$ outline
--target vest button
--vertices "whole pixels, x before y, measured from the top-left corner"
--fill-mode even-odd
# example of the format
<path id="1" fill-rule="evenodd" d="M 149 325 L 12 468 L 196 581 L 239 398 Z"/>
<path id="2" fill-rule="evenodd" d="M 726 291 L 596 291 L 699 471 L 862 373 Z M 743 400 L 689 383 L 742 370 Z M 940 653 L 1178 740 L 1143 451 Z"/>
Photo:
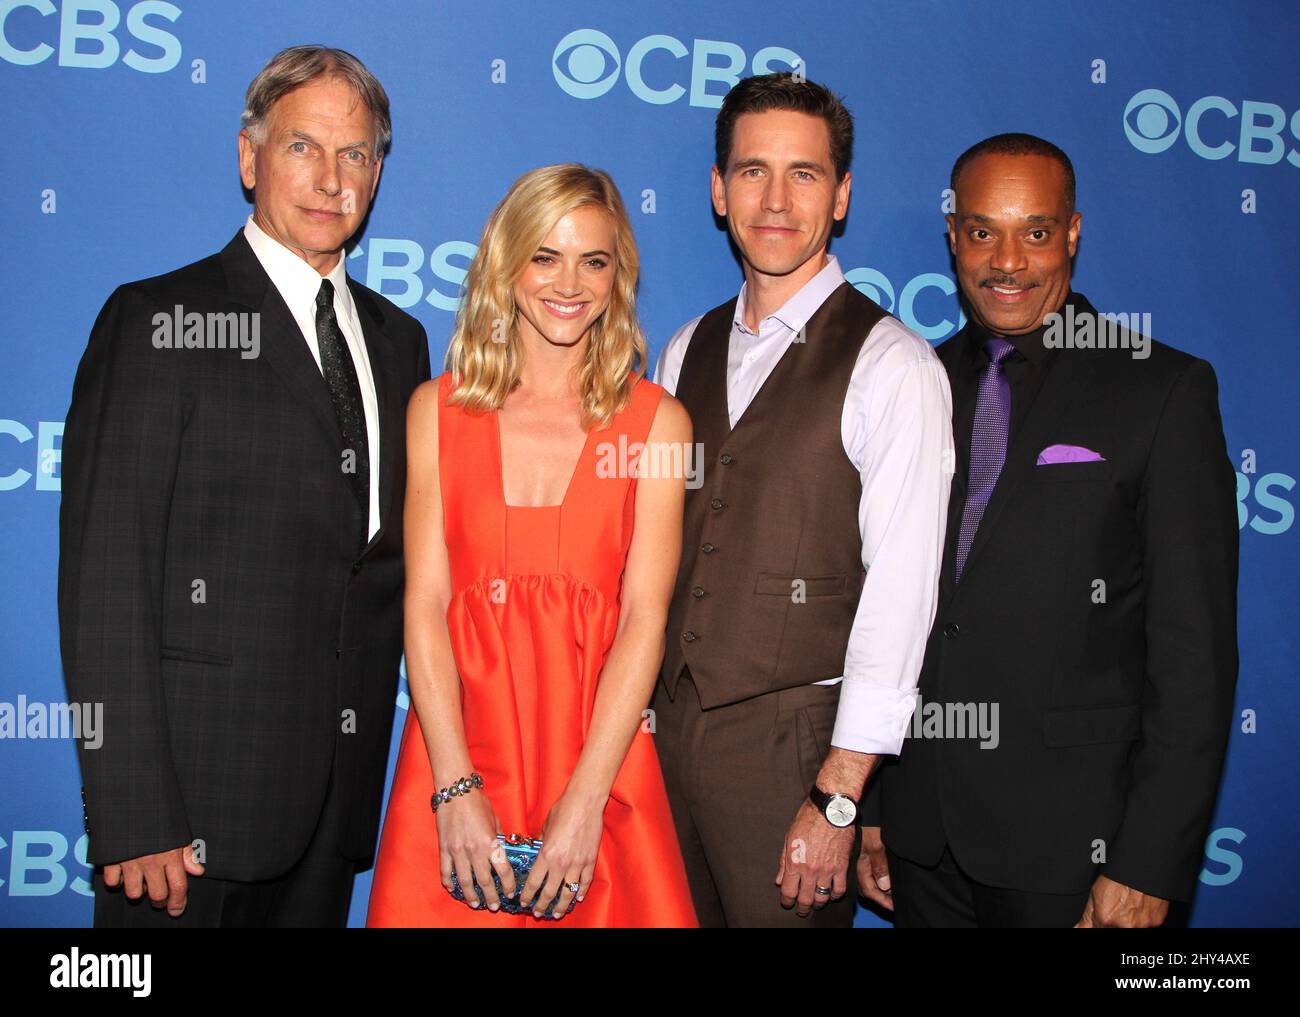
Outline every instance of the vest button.
<path id="1" fill-rule="evenodd" d="M 702 587 L 696 586 L 691 591 L 692 595 L 697 599 L 704 597 L 706 592 Z"/>
<path id="2" fill-rule="evenodd" d="M 706 554 L 711 554 L 716 550 L 716 546 L 710 542 L 707 542 L 702 545 L 701 550 Z"/>
<path id="3" fill-rule="evenodd" d="M 943 632 L 944 636 L 949 639 L 953 639 L 959 636 L 960 632 L 960 626 L 956 623 L 949 623 L 944 627 Z"/>
<path id="4" fill-rule="evenodd" d="M 721 465 L 732 465 L 735 461 L 734 457 L 729 454 L 723 454 L 720 458 Z"/>
<path id="5" fill-rule="evenodd" d="M 718 510 L 724 507 L 724 502 L 718 498 L 713 498 L 710 502 L 711 509 Z"/>
<path id="6" fill-rule="evenodd" d="M 696 634 L 692 631 L 685 631 L 682 637 L 685 642 L 694 642 L 697 638 Z"/>

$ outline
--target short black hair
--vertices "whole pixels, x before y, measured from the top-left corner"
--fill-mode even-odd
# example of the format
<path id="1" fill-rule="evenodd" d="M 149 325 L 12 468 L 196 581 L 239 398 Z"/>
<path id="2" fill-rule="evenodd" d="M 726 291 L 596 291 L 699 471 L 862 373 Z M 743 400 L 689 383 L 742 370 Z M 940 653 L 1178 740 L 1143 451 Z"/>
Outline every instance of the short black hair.
<path id="1" fill-rule="evenodd" d="M 725 96 L 715 122 L 715 161 L 719 172 L 725 174 L 731 152 L 735 121 L 745 113 L 784 110 L 800 112 L 823 118 L 827 124 L 830 136 L 830 152 L 837 180 L 842 180 L 849 169 L 853 148 L 853 117 L 841 99 L 826 87 L 803 78 L 796 78 L 792 72 L 783 71 L 741 79 Z"/>
<path id="2" fill-rule="evenodd" d="M 1060 164 L 1064 172 L 1066 184 L 1066 201 L 1070 211 L 1075 211 L 1076 181 L 1072 162 L 1063 150 L 1047 140 L 1025 133 L 1004 133 L 987 138 L 970 147 L 958 157 L 953 166 L 950 178 L 950 187 L 955 193 L 960 175 L 969 163 L 983 155 L 1037 155 L 1051 158 Z"/>

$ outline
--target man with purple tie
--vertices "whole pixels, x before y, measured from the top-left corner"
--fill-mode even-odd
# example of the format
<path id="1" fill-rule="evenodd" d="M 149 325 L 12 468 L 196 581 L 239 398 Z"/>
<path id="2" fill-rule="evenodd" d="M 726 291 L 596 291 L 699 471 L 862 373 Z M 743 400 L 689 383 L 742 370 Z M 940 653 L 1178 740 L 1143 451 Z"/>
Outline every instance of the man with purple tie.
<path id="1" fill-rule="evenodd" d="M 1214 372 L 1207 362 L 1115 325 L 1070 288 L 1071 264 L 1080 236 L 1073 167 L 1063 151 L 1038 137 L 1012 133 L 986 139 L 959 156 L 951 174 L 956 207 L 946 220 L 969 323 L 937 350 L 952 383 L 956 460 L 936 618 L 926 648 L 911 735 L 898 758 L 883 765 L 862 807 L 864 840 L 857 874 L 865 895 L 894 912 L 898 926 L 1154 926 L 1165 922 L 1171 900 L 1188 900 L 1196 884 L 1230 726 L 1237 667 L 1236 606 L 1238 540 L 1234 472 L 1226 453 Z"/>

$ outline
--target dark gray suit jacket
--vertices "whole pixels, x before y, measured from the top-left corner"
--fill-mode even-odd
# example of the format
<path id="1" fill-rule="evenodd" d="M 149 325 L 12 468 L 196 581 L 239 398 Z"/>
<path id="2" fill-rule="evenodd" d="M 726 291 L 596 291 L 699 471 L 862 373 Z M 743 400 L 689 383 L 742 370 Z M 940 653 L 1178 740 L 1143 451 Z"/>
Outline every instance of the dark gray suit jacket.
<path id="1" fill-rule="evenodd" d="M 101 310 L 76 376 L 64 437 L 59 580 L 61 647 L 70 700 L 104 703 L 104 739 L 99 749 L 79 748 L 91 864 L 106 864 L 203 840 L 209 876 L 247 880 L 271 878 L 284 873 L 304 851 L 316 824 L 332 769 L 344 798 L 347 821 L 339 847 L 345 856 L 368 864 L 376 838 L 402 646 L 402 512 L 405 483 L 405 408 L 411 391 L 431 374 L 425 329 L 388 300 L 349 280 L 367 347 L 379 403 L 381 529 L 363 549 L 366 519 L 341 467 L 342 442 L 326 384 L 295 321 L 240 230 L 221 252 L 171 273 L 118 287 Z M 260 356 L 245 360 L 236 349 L 156 349 L 154 314 L 172 314 L 177 304 L 187 312 L 260 312 Z"/>

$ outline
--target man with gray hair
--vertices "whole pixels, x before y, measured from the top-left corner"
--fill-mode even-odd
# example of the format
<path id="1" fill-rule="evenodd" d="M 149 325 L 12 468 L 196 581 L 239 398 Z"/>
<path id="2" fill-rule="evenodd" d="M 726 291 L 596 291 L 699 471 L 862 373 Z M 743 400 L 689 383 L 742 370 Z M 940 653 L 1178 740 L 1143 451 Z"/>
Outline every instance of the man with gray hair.
<path id="1" fill-rule="evenodd" d="M 340 926 L 345 924 L 354 876 L 373 859 L 402 645 L 402 513 L 405 483 L 404 410 L 412 389 L 431 376 L 426 334 L 417 320 L 346 276 L 344 248 L 366 216 L 392 135 L 387 95 L 361 61 L 341 50 L 299 45 L 274 56 L 249 86 L 238 141 L 240 176 L 253 195 L 253 213 L 223 250 L 190 266 L 117 288 L 100 312 L 76 376 L 65 432 L 60 544 L 59 605 L 63 662 L 71 699 L 104 704 L 104 743 L 80 753 L 97 926 Z"/>

